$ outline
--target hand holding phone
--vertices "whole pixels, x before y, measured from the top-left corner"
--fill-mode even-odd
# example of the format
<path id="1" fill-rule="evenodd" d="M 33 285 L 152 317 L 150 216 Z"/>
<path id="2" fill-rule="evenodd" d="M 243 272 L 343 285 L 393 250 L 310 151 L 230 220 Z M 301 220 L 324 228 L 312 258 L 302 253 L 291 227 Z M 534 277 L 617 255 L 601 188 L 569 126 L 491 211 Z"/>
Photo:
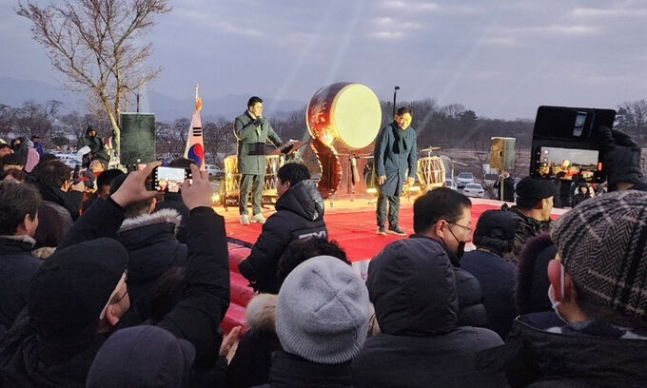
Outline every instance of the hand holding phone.
<path id="1" fill-rule="evenodd" d="M 197 207 L 212 207 L 212 199 L 213 189 L 209 182 L 208 173 L 205 171 L 200 171 L 196 165 L 191 165 L 192 182 L 185 181 L 182 187 L 182 200 L 189 210 L 191 210 Z"/>
<path id="2" fill-rule="evenodd" d="M 153 170 L 152 177 L 152 189 L 159 192 L 179 193 L 182 185 L 184 181 L 192 178 L 191 169 L 179 167 L 158 166 Z"/>
<path id="3" fill-rule="evenodd" d="M 109 197 L 119 205 L 119 206 L 124 207 L 132 203 L 152 198 L 156 195 L 156 192 L 147 190 L 146 183 L 154 168 L 160 165 L 161 161 L 149 163 L 142 171 L 136 171 L 129 173 L 121 186 Z"/>

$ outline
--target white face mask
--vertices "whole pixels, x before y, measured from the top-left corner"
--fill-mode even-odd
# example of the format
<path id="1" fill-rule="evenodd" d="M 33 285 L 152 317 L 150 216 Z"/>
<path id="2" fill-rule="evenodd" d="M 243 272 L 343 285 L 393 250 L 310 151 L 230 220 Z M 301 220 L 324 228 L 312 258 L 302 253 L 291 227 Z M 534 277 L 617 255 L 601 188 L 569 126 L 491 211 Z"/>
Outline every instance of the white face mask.
<path id="1" fill-rule="evenodd" d="M 551 303 L 551 305 L 555 313 L 563 322 L 568 323 L 570 323 L 560 314 L 559 309 L 558 309 L 561 303 L 560 301 L 556 301 L 554 298 L 554 289 L 552 284 L 550 284 L 548 291 L 548 297 Z"/>

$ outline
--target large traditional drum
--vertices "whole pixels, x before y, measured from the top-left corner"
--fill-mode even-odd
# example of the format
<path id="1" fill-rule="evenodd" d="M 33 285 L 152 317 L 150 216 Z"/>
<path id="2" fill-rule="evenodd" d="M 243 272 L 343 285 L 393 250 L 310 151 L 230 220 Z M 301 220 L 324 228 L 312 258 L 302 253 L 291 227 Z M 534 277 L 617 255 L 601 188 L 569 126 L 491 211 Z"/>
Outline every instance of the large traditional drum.
<path id="1" fill-rule="evenodd" d="M 318 90 L 311 99 L 306 110 L 306 121 L 309 132 L 313 138 L 311 146 L 318 158 L 322 173 L 317 187 L 325 199 L 336 192 L 340 184 L 342 176 L 342 169 L 337 151 L 334 146 L 335 140 L 348 150 L 357 150 L 368 146 L 374 141 L 380 129 L 382 115 L 380 103 L 375 94 L 366 86 L 355 83 L 337 83 Z"/>
<path id="2" fill-rule="evenodd" d="M 445 180 L 445 168 L 440 157 L 434 156 L 418 158 L 416 174 L 420 183 L 428 190 L 444 186 Z"/>
<path id="3" fill-rule="evenodd" d="M 356 83 L 335 83 L 335 84 L 319 89 L 312 97 L 307 107 L 306 114 L 306 121 L 310 134 L 328 147 L 332 146 L 335 139 L 351 150 L 360 149 L 367 146 L 373 142 L 379 131 L 382 117 L 381 107 L 378 99 L 371 89 L 364 85 Z"/>

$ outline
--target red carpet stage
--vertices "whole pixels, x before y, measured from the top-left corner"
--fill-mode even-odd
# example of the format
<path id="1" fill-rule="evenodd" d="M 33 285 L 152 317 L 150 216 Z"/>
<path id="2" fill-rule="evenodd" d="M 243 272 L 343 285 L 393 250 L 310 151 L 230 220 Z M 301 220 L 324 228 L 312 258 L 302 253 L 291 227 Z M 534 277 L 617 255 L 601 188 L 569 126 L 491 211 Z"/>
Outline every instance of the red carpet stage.
<path id="1" fill-rule="evenodd" d="M 398 239 L 407 238 L 389 234 L 381 235 L 376 235 L 375 202 L 369 202 L 369 197 L 357 197 L 353 200 L 344 198 L 326 201 L 325 220 L 329 233 L 329 238 L 337 241 L 346 252 L 358 273 L 365 278 L 368 261 L 387 244 Z M 247 281 L 238 272 L 237 264 L 249 254 L 249 248 L 256 240 L 262 229 L 262 225 L 256 224 L 244 226 L 239 223 L 239 215 L 236 207 L 229 207 L 226 212 L 223 207 L 219 206 L 214 209 L 225 217 L 227 234 L 230 239 L 229 247 L 231 275 L 231 306 L 223 323 L 222 327 L 227 333 L 233 326 L 245 324 L 244 311 L 247 303 L 253 294 L 251 288 L 247 286 Z M 413 204 L 415 197 L 409 199 L 403 197 L 401 203 L 399 226 L 408 234 L 413 233 Z M 472 198 L 472 226 L 475 227 L 479 215 L 485 210 L 501 208 L 502 202 L 493 200 L 476 199 Z M 273 208 L 264 208 L 262 212 L 266 218 L 275 212 Z M 564 213 L 562 209 L 554 209 L 554 216 Z"/>

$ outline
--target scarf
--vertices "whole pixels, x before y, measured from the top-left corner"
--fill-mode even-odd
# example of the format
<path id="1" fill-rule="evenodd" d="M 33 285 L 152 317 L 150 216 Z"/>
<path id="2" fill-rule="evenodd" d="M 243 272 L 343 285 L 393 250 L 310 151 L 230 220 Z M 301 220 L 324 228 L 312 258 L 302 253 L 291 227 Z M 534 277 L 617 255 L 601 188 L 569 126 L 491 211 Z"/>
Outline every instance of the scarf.
<path id="1" fill-rule="evenodd" d="M 394 149 L 394 153 L 399 154 L 406 153 L 408 150 L 408 146 L 405 139 L 408 133 L 408 129 L 406 130 L 402 130 L 394 123 L 392 126 L 393 132 L 395 139 Z"/>

